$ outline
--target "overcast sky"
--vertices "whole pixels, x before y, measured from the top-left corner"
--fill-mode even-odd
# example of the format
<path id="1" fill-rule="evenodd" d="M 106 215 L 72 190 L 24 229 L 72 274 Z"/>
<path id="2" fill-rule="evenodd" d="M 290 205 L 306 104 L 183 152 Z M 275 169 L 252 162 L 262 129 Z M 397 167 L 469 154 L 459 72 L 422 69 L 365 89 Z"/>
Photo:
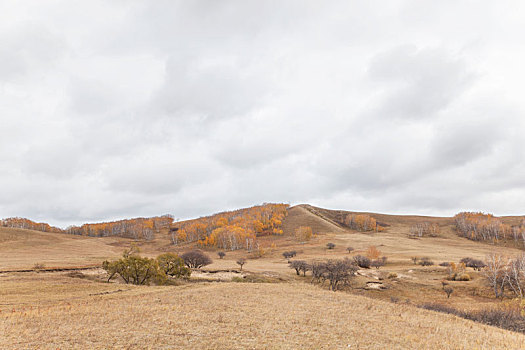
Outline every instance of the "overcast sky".
<path id="1" fill-rule="evenodd" d="M 0 217 L 21 216 L 61 226 L 120 218 L 169 214 L 182 219 L 267 202 L 307 203 L 330 208 L 376 212 L 451 215 L 460 210 L 481 210 L 499 214 L 525 214 L 524 112 L 525 8 L 524 1 L 346 1 L 71 1 L 0 1 Z"/>

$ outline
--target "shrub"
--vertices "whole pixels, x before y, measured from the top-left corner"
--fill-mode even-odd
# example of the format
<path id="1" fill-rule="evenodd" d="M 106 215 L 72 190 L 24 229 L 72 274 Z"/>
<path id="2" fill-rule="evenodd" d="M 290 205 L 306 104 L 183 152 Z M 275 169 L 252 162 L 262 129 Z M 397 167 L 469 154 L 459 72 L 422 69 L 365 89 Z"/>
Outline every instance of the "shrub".
<path id="1" fill-rule="evenodd" d="M 388 279 L 393 279 L 398 277 L 397 273 L 393 272 L 389 272 L 387 276 Z"/>
<path id="2" fill-rule="evenodd" d="M 159 268 L 165 275 L 178 278 L 186 278 L 190 277 L 191 273 L 191 269 L 185 266 L 184 260 L 176 254 L 172 253 L 166 253 L 158 256 L 157 260 Z"/>
<path id="3" fill-rule="evenodd" d="M 450 296 L 453 292 L 453 288 L 449 286 L 444 287 L 443 289 L 447 296 L 448 299 Z"/>
<path id="4" fill-rule="evenodd" d="M 327 243 L 326 247 L 328 248 L 326 249 L 330 249 L 330 250 L 335 248 L 335 244 L 333 243 Z"/>
<path id="5" fill-rule="evenodd" d="M 212 259 L 207 255 L 201 251 L 199 250 L 195 250 L 184 253 L 181 257 L 186 265 L 191 268 L 200 268 L 204 266 L 208 265 L 212 263 Z"/>
<path id="6" fill-rule="evenodd" d="M 240 258 L 235 262 L 240 266 L 240 270 L 242 271 L 243 265 L 246 264 L 247 260 L 244 258 Z"/>
<path id="7" fill-rule="evenodd" d="M 370 268 L 371 264 L 371 262 L 369 258 L 359 255 L 353 257 L 355 263 L 358 267 L 365 268 Z"/>
<path id="8" fill-rule="evenodd" d="M 217 253 L 219 254 L 218 255 L 220 259 L 223 259 L 226 254 L 225 252 L 221 251 Z"/>
<path id="9" fill-rule="evenodd" d="M 448 262 L 443 262 L 439 264 L 439 266 L 446 267 L 447 267 L 451 264 Z"/>
<path id="10" fill-rule="evenodd" d="M 419 265 L 424 266 L 430 266 L 434 265 L 434 262 L 429 259 L 431 258 L 426 257 L 422 257 L 418 262 Z"/>

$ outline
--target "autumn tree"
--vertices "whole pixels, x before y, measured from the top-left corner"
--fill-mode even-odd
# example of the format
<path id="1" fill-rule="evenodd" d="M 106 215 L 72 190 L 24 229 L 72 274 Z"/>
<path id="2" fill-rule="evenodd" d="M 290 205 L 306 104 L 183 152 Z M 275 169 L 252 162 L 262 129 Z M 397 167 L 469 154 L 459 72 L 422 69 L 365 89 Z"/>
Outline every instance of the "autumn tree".
<path id="1" fill-rule="evenodd" d="M 185 266 L 184 260 L 176 254 L 172 253 L 166 253 L 158 256 L 157 260 L 159 267 L 164 274 L 168 276 L 179 278 L 186 278 L 190 277 L 191 273 L 191 269 Z"/>
<path id="2" fill-rule="evenodd" d="M 149 284 L 150 281 L 155 278 L 161 273 L 158 262 L 154 259 L 139 256 L 138 254 L 134 254 L 128 255 L 124 254 L 122 258 L 118 260 L 110 262 L 106 260 L 102 265 L 103 269 L 108 273 L 108 282 L 116 275 L 120 276 L 126 284 L 133 284 L 138 285 Z"/>
<path id="3" fill-rule="evenodd" d="M 371 259 L 377 259 L 380 257 L 381 253 L 375 246 L 369 246 L 366 252 L 367 257 Z"/>
<path id="4" fill-rule="evenodd" d="M 309 241 L 313 236 L 312 228 L 308 226 L 301 226 L 295 230 L 295 237 L 298 241 L 302 242 Z"/>
<path id="5" fill-rule="evenodd" d="M 356 230 L 365 232 L 368 231 L 382 231 L 382 227 L 378 225 L 375 219 L 369 215 L 363 214 L 350 214 L 346 216 L 344 223 L 349 227 Z"/>

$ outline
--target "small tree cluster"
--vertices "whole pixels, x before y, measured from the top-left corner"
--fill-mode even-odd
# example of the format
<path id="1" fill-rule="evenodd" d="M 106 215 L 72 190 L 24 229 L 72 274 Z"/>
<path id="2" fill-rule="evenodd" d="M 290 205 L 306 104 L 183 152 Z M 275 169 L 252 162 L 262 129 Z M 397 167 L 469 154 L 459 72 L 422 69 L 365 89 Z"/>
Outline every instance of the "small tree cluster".
<path id="1" fill-rule="evenodd" d="M 504 239 L 511 234 L 512 230 L 511 226 L 502 223 L 500 219 L 495 217 L 491 214 L 487 214 L 479 212 L 462 212 L 454 216 L 457 231 L 460 235 L 473 240 L 486 240 L 497 241 L 501 239 Z"/>
<path id="2" fill-rule="evenodd" d="M 453 263 L 455 262 L 450 262 L 447 267 L 448 278 L 449 280 L 458 281 L 468 281 L 471 279 L 469 275 L 464 271 L 466 271 L 466 267 L 465 263 L 461 262 L 459 264 Z"/>
<path id="3" fill-rule="evenodd" d="M 346 225 L 353 229 L 364 232 L 369 231 L 381 231 L 384 229 L 378 225 L 375 219 L 369 215 L 363 214 L 350 214 L 346 216 L 344 221 Z"/>
<path id="4" fill-rule="evenodd" d="M 422 222 L 423 223 L 418 223 L 410 227 L 410 234 L 414 236 L 421 237 L 422 237 L 426 235 L 434 237 L 438 235 L 440 231 L 440 228 L 438 224 L 434 223 Z"/>
<path id="5" fill-rule="evenodd" d="M 387 259 L 387 257 L 383 256 L 383 257 L 371 261 L 370 266 L 375 268 L 378 269 L 381 267 L 385 266 Z"/>
<path id="6" fill-rule="evenodd" d="M 500 254 L 494 253 L 488 256 L 486 262 L 486 266 L 483 271 L 486 278 L 493 290 L 496 297 L 503 297 L 504 290 L 508 287 L 513 292 L 515 296 L 521 299 L 525 297 L 525 252 L 513 258 L 507 258 Z"/>

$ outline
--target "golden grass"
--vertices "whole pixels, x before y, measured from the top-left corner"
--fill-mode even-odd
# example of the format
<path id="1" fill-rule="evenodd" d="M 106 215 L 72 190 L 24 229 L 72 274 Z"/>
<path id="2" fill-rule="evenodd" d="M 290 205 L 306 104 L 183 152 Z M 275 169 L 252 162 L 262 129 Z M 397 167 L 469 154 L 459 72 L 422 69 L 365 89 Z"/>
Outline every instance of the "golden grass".
<path id="1" fill-rule="evenodd" d="M 122 293 L 85 297 L 51 305 L 21 309 L 15 311 L 3 310 L 0 316 L 0 348 L 5 349 L 36 348 L 123 349 L 328 349 L 430 349 L 519 349 L 525 342 L 525 336 L 450 316 L 419 309 L 406 305 L 391 304 L 345 293 L 334 293 L 306 284 L 258 284 L 214 283 L 173 287 L 133 287 Z"/>

